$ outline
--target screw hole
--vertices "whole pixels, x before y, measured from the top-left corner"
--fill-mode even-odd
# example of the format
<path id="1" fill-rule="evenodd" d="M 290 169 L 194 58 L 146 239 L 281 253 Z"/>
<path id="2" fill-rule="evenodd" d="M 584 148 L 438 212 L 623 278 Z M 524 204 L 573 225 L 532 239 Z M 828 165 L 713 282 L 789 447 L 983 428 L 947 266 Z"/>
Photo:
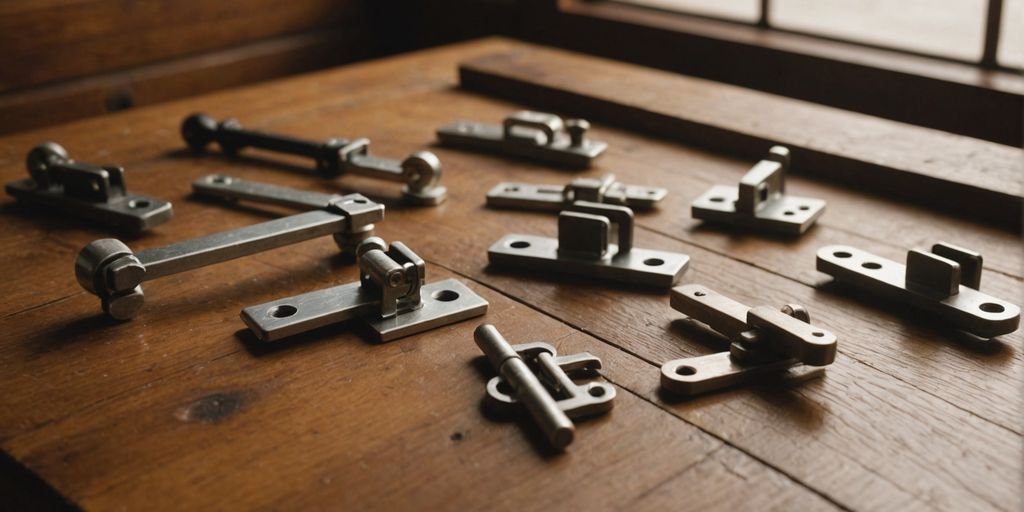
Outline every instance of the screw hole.
<path id="1" fill-rule="evenodd" d="M 799 206 L 800 211 L 801 210 L 806 211 L 810 209 L 810 206 L 804 205 Z"/>
<path id="2" fill-rule="evenodd" d="M 706 293 L 703 291 L 698 291 L 694 293 L 695 296 L 700 297 L 706 296 Z"/>
<path id="3" fill-rule="evenodd" d="M 513 394 L 513 390 L 509 384 L 506 381 L 502 380 L 498 382 L 496 387 L 497 391 L 505 395 L 511 396 Z"/>
<path id="4" fill-rule="evenodd" d="M 510 186 L 506 188 L 507 193 L 508 192 L 517 192 L 521 189 L 517 186 Z"/>
<path id="5" fill-rule="evenodd" d="M 286 318 L 291 316 L 297 313 L 297 308 L 293 306 L 289 305 L 278 305 L 280 306 L 275 306 L 268 310 L 268 315 L 277 318 Z"/>
<path id="6" fill-rule="evenodd" d="M 460 295 L 456 292 L 452 290 L 438 290 L 431 295 L 433 299 L 444 302 L 449 302 L 454 301 L 458 299 Z"/>
<path id="7" fill-rule="evenodd" d="M 990 313 L 1000 313 L 1005 311 L 1005 307 L 1000 304 L 994 303 L 982 303 L 979 307 L 982 311 Z"/>
<path id="8" fill-rule="evenodd" d="M 787 216 L 791 216 L 795 214 L 795 212 L 790 210 L 789 210 L 782 212 Z"/>
<path id="9" fill-rule="evenodd" d="M 684 365 L 676 368 L 676 374 L 683 376 L 689 376 L 694 375 L 698 372 L 695 367 Z"/>
<path id="10" fill-rule="evenodd" d="M 650 258 L 644 260 L 643 263 L 648 266 L 659 266 L 665 263 L 664 260 L 657 258 Z"/>
<path id="11" fill-rule="evenodd" d="M 588 391 L 591 396 L 596 397 L 600 397 L 605 395 L 605 390 L 603 386 L 592 386 Z"/>
<path id="12" fill-rule="evenodd" d="M 146 208 L 150 206 L 150 202 L 147 200 L 132 200 L 127 203 L 130 208 L 137 209 Z"/>
<path id="13" fill-rule="evenodd" d="M 861 266 L 865 268 L 874 270 L 879 269 L 883 266 L 882 265 L 878 263 L 874 262 L 866 262 L 861 264 Z"/>
<path id="14" fill-rule="evenodd" d="M 838 258 L 848 258 L 852 256 L 851 253 L 844 251 L 836 251 L 838 252 L 834 252 L 834 256 Z"/>
<path id="15" fill-rule="evenodd" d="M 811 334 L 816 337 L 822 337 L 824 336 L 824 332 L 819 331 L 815 331 L 811 333 Z"/>
<path id="16" fill-rule="evenodd" d="M 653 189 L 652 190 L 648 190 L 647 193 L 649 195 L 657 195 L 658 193 L 658 191 Z"/>
<path id="17" fill-rule="evenodd" d="M 228 177 L 224 176 L 215 176 L 211 181 L 216 184 L 227 184 L 231 181 Z"/>
<path id="18" fill-rule="evenodd" d="M 510 247 L 518 249 L 524 249 L 530 247 L 530 243 L 525 241 L 515 241 L 510 243 Z"/>
<path id="19" fill-rule="evenodd" d="M 724 202 L 725 199 L 722 197 L 711 197 L 709 200 L 712 202 Z"/>

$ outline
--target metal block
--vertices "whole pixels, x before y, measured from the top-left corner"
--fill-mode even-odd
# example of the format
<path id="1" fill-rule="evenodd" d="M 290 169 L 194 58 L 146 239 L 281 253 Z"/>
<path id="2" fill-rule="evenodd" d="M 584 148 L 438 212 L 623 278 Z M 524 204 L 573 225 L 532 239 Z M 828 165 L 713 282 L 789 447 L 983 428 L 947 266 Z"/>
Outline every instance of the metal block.
<path id="1" fill-rule="evenodd" d="M 22 202 L 34 204 L 70 214 L 75 217 L 89 219 L 110 228 L 130 233 L 143 231 L 168 221 L 172 215 L 172 203 L 151 197 L 130 193 L 126 189 L 123 169 L 115 166 L 100 166 L 71 160 L 64 148 L 52 141 L 34 147 L 28 155 L 26 163 L 31 178 L 8 183 L 5 188 L 8 194 Z"/>
<path id="2" fill-rule="evenodd" d="M 570 356 L 558 356 L 554 347 L 546 343 L 536 342 L 511 346 L 493 325 L 483 324 L 474 331 L 474 339 L 499 375 L 488 381 L 486 390 L 489 403 L 501 407 L 524 407 L 533 418 L 554 448 L 562 450 L 572 443 L 576 428 L 570 419 L 606 413 L 612 409 L 616 391 L 610 384 L 598 382 L 575 384 L 572 376 L 594 376 L 602 361 L 587 352 Z"/>
<path id="3" fill-rule="evenodd" d="M 826 204 L 824 200 L 785 195 L 785 173 L 788 167 L 788 149 L 777 145 L 771 149 L 769 157 L 755 165 L 742 179 L 739 187 L 715 186 L 692 202 L 691 211 L 694 218 L 730 224 L 753 229 L 792 235 L 797 235 L 806 231 L 823 213 Z"/>
<path id="4" fill-rule="evenodd" d="M 441 161 L 432 153 L 425 151 L 415 152 L 402 161 L 381 158 L 369 154 L 369 140 L 364 138 L 352 140 L 334 138 L 321 142 L 304 140 L 284 135 L 269 134 L 243 129 L 237 120 L 229 119 L 219 123 L 205 114 L 193 114 L 184 120 L 181 129 L 182 136 L 189 148 L 198 153 L 203 151 L 215 141 L 227 155 L 233 156 L 243 149 L 250 147 L 312 158 L 315 162 L 315 171 L 322 176 L 330 178 L 348 173 L 405 183 L 402 193 L 405 202 L 417 205 L 438 205 L 447 197 L 447 189 L 440 185 Z"/>
<path id="5" fill-rule="evenodd" d="M 688 265 L 690 259 L 686 254 L 632 248 L 632 213 L 627 208 L 594 203 L 577 202 L 559 216 L 559 239 L 519 234 L 506 235 L 488 249 L 489 262 L 494 265 L 544 271 L 562 272 L 639 285 L 668 288 L 678 281 Z M 609 243 L 612 223 L 618 225 L 618 244 Z"/>
<path id="6" fill-rule="evenodd" d="M 667 190 L 663 188 L 628 185 L 616 181 L 614 175 L 609 174 L 599 178 L 577 178 L 565 186 L 541 185 L 522 183 L 500 183 L 487 193 L 487 205 L 493 207 L 527 210 L 558 211 L 576 201 L 586 201 L 627 206 L 634 210 L 652 209 L 667 195 Z"/>
<path id="7" fill-rule="evenodd" d="M 519 157 L 538 160 L 569 167 L 585 168 L 607 148 L 607 143 L 588 139 L 586 133 L 590 126 L 587 121 L 580 119 L 565 120 L 553 114 L 528 111 L 521 111 L 508 116 L 501 125 L 462 121 L 457 121 L 437 129 L 437 135 L 441 143 L 478 149 Z"/>
<path id="8" fill-rule="evenodd" d="M 357 317 L 363 319 L 376 333 L 377 341 L 386 342 L 440 327 L 485 314 L 488 303 L 456 279 L 448 279 L 424 285 L 425 269 L 422 260 L 400 242 L 394 242 L 389 248 L 377 237 L 364 241 L 359 250 L 361 281 L 280 299 L 243 309 L 240 317 L 261 341 L 271 342 Z"/>
<path id="9" fill-rule="evenodd" d="M 788 380 L 805 378 L 820 375 L 823 367 L 832 363 L 836 354 L 837 340 L 834 334 L 811 324 L 806 310 L 800 306 L 788 305 L 779 311 L 763 306 L 751 308 L 719 294 L 701 285 L 689 284 L 672 289 L 671 307 L 706 325 L 731 341 L 730 351 L 710 355 L 667 361 L 661 368 L 661 384 L 663 388 L 680 395 L 689 396 L 749 382 L 766 375 L 773 375 Z"/>
<path id="10" fill-rule="evenodd" d="M 1013 332 L 1019 327 L 1020 307 L 1005 301 L 988 295 L 977 290 L 981 277 L 981 256 L 948 244 L 936 244 L 939 254 L 952 255 L 956 260 L 921 251 L 909 251 L 907 266 L 849 246 L 835 245 L 820 248 L 817 254 L 817 270 L 833 276 L 838 280 L 893 300 L 904 302 L 924 311 L 961 330 L 982 338 L 990 338 Z M 957 260 L 966 262 L 968 268 L 965 273 Z"/>

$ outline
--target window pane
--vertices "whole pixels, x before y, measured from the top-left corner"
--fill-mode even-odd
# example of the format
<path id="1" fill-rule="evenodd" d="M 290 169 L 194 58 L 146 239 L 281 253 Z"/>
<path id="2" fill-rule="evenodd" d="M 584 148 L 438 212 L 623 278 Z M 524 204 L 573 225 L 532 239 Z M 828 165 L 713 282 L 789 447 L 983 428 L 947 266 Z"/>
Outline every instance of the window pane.
<path id="1" fill-rule="evenodd" d="M 621 0 L 628 3 L 676 11 L 749 22 L 756 22 L 759 17 L 759 0 Z"/>
<path id="2" fill-rule="evenodd" d="M 1024 67 L 1024 0 L 1004 0 L 1004 9 L 1001 26 L 1001 33 L 997 57 L 998 62 L 1004 66 L 1015 67 Z"/>
<path id="3" fill-rule="evenodd" d="M 769 20 L 775 26 L 843 39 L 974 61 L 979 61 L 983 50 L 987 0 L 772 0 Z"/>

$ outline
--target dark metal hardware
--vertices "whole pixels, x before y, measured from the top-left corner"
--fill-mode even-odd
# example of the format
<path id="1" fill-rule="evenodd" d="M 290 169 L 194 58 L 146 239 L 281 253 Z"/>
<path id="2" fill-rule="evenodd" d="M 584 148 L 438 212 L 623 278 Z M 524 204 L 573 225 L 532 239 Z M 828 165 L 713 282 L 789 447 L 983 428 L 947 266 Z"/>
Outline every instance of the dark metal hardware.
<path id="1" fill-rule="evenodd" d="M 528 183 L 500 183 L 487 193 L 487 205 L 494 207 L 531 210 L 558 211 L 576 201 L 584 201 L 627 206 L 634 210 L 652 208 L 667 195 L 667 190 L 663 188 L 629 185 L 618 182 L 611 173 L 599 178 L 576 178 L 564 186 L 527 184 Z"/>

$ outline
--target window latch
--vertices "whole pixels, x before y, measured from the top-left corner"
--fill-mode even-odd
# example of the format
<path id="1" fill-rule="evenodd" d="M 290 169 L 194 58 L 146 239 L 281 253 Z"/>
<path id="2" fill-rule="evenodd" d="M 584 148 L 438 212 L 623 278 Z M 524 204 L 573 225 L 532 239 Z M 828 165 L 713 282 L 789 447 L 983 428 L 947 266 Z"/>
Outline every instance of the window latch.
<path id="1" fill-rule="evenodd" d="M 233 156 L 243 149 L 249 147 L 312 158 L 315 162 L 315 171 L 324 177 L 331 178 L 347 173 L 405 183 L 401 196 L 408 202 L 419 205 L 438 205 L 447 197 L 447 189 L 439 184 L 441 176 L 441 162 L 433 153 L 425 151 L 415 152 L 401 162 L 369 155 L 369 140 L 365 138 L 352 140 L 333 138 L 323 142 L 310 141 L 283 135 L 270 134 L 244 129 L 236 119 L 229 119 L 219 123 L 205 114 L 194 114 L 185 119 L 181 129 L 182 135 L 189 148 L 198 153 L 203 151 L 211 142 L 216 142 L 223 152 L 229 156 Z"/>
<path id="2" fill-rule="evenodd" d="M 580 168 L 588 167 L 608 146 L 605 142 L 589 139 L 586 134 L 590 127 L 590 123 L 582 119 L 563 119 L 555 114 L 529 111 L 519 111 L 507 117 L 501 125 L 464 121 L 457 121 L 437 129 L 437 136 L 443 144 L 466 147 L 513 156 L 543 161 L 562 166 Z"/>
<path id="3" fill-rule="evenodd" d="M 378 341 L 386 342 L 485 314 L 488 305 L 486 301 L 455 278 L 425 284 L 425 262 L 401 242 L 386 243 L 378 237 L 371 237 L 360 244 L 357 253 L 360 281 L 293 296 L 242 309 L 241 317 L 260 341 L 271 342 L 356 317 L 362 318 L 376 334 Z"/>
<path id="4" fill-rule="evenodd" d="M 834 334 L 811 324 L 808 312 L 799 305 L 786 305 L 781 311 L 765 306 L 751 308 L 700 285 L 690 284 L 672 289 L 670 302 L 671 307 L 702 323 L 731 341 L 730 351 L 703 356 L 678 359 L 666 362 L 661 369 L 661 386 L 679 395 L 690 396 L 749 382 L 767 375 L 783 376 L 789 380 L 800 380 L 822 374 L 823 367 L 832 363 L 836 354 L 837 342 Z"/>
<path id="5" fill-rule="evenodd" d="M 115 166 L 102 166 L 80 162 L 70 159 L 66 150 L 55 142 L 47 142 L 37 146 L 28 153 L 26 163 L 30 178 L 8 183 L 6 189 L 7 193 L 22 202 L 35 204 L 91 220 L 111 228 L 133 234 L 166 222 L 172 215 L 172 207 L 170 202 L 127 192 L 123 168 Z"/>
<path id="6" fill-rule="evenodd" d="M 86 290 L 100 297 L 103 310 L 112 318 L 126 320 L 135 316 L 143 307 L 145 299 L 141 283 L 331 234 L 340 248 L 348 251 L 373 234 L 374 223 L 383 220 L 384 207 L 359 194 L 339 196 L 299 191 L 282 187 L 256 183 L 219 175 L 202 177 L 193 185 L 197 193 L 274 203 L 314 210 L 228 231 L 213 234 L 135 253 L 125 243 L 113 238 L 96 240 L 81 250 L 76 259 L 75 272 L 79 284 Z"/>
<path id="7" fill-rule="evenodd" d="M 487 193 L 487 204 L 492 207 L 528 210 L 558 211 L 576 201 L 582 201 L 620 205 L 629 207 L 634 210 L 646 210 L 655 207 L 668 193 L 664 188 L 629 185 L 618 182 L 612 173 L 599 178 L 575 178 L 565 186 L 518 183 L 500 183 Z"/>
<path id="8" fill-rule="evenodd" d="M 809 229 L 823 212 L 826 204 L 825 200 L 785 195 L 785 175 L 790 165 L 790 154 L 788 148 L 781 146 L 773 146 L 766 158 L 757 163 L 741 180 L 737 187 L 715 186 L 692 202 L 691 211 L 693 217 L 709 221 L 730 224 L 746 228 L 790 235 L 799 235 Z"/>
<path id="9" fill-rule="evenodd" d="M 508 234 L 491 246 L 488 251 L 489 262 L 497 266 L 514 267 L 533 270 L 569 273 L 639 285 L 668 288 L 680 279 L 689 262 L 689 256 L 679 253 L 633 248 L 633 211 L 626 207 L 597 203 L 577 201 L 558 215 L 558 239 L 522 234 Z M 617 225 L 617 244 L 610 242 L 613 225 Z"/>
<path id="10" fill-rule="evenodd" d="M 601 360 L 586 352 L 568 356 L 558 356 L 553 346 L 542 341 L 511 346 L 493 325 L 483 324 L 474 331 L 474 339 L 498 374 L 486 384 L 486 396 L 491 405 L 504 408 L 525 408 L 543 432 L 551 446 L 560 450 L 566 448 L 574 439 L 575 427 L 571 419 L 607 413 L 612 409 L 616 391 L 612 385 L 600 381 L 577 385 L 571 377 L 595 376 L 601 367 Z"/>
<path id="11" fill-rule="evenodd" d="M 986 339 L 1013 332 L 1019 327 L 1020 307 L 989 295 L 979 291 L 983 262 L 981 254 L 947 243 L 934 244 L 929 252 L 914 249 L 909 251 L 904 265 L 849 246 L 833 245 L 819 249 L 816 260 L 817 270 L 833 276 L 836 280 L 884 297 L 900 301 L 932 314 L 959 329 L 978 337 Z"/>

